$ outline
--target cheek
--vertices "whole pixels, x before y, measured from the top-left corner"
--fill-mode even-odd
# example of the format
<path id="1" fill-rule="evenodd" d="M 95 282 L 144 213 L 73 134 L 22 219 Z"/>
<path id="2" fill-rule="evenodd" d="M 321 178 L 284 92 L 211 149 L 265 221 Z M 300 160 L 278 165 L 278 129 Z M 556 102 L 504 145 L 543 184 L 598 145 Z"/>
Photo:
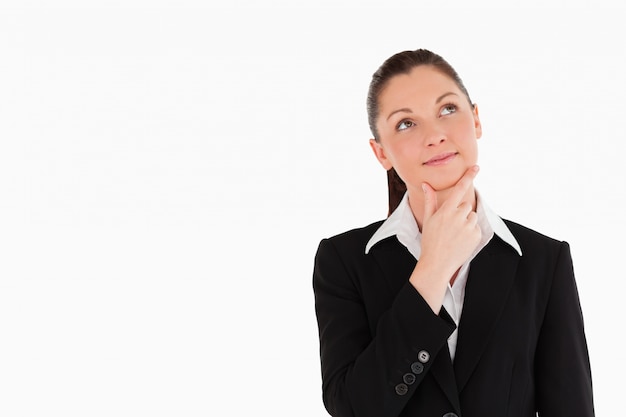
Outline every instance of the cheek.
<path id="1" fill-rule="evenodd" d="M 467 165 L 470 166 L 476 165 L 478 162 L 478 154 L 477 141 L 478 140 L 474 139 L 470 149 L 468 150 L 467 155 Z"/>
<path id="2" fill-rule="evenodd" d="M 414 160 L 416 158 L 423 152 L 423 144 L 419 137 L 412 137 L 410 138 L 404 138 L 396 143 L 394 151 L 398 159 Z"/>
<path id="3" fill-rule="evenodd" d="M 412 145 L 408 143 L 402 146 L 398 146 L 394 149 L 393 156 L 393 164 L 397 171 L 407 171 L 413 167 L 419 159 L 419 155 L 416 150 L 414 146 L 410 146 Z"/>
<path id="4" fill-rule="evenodd" d="M 395 146 L 394 146 L 392 154 L 393 155 L 392 160 L 394 168 L 405 182 L 411 182 L 416 180 L 420 175 L 421 162 L 424 157 L 423 150 L 417 141 L 411 141 L 409 140 Z"/>
<path id="5" fill-rule="evenodd" d="M 463 146 L 466 150 L 470 152 L 477 153 L 478 139 L 473 124 L 470 128 L 466 125 L 456 131 L 458 132 L 457 138 L 460 142 L 459 145 Z"/>

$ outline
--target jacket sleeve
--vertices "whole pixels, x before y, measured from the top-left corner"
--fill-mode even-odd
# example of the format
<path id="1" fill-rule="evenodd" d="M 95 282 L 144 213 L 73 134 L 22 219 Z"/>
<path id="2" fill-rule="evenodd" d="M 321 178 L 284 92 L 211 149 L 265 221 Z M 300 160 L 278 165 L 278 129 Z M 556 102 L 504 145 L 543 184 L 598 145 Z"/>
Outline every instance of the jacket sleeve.
<path id="1" fill-rule="evenodd" d="M 539 336 L 535 358 L 536 399 L 539 417 L 561 417 L 572 416 L 589 417 L 594 416 L 590 363 L 584 330 L 582 313 L 573 268 L 569 245 L 563 241 L 557 262 L 543 322 Z"/>
<path id="2" fill-rule="evenodd" d="M 391 417 L 399 415 L 409 399 L 428 374 L 435 357 L 439 351 L 448 353 L 446 341 L 456 327 L 443 308 L 441 316 L 436 315 L 408 280 L 396 295 L 389 309 L 377 318 L 373 335 L 362 293 L 362 277 L 338 251 L 332 240 L 321 240 L 315 258 L 313 280 L 316 313 L 319 329 L 323 400 L 328 412 L 334 417 Z"/>

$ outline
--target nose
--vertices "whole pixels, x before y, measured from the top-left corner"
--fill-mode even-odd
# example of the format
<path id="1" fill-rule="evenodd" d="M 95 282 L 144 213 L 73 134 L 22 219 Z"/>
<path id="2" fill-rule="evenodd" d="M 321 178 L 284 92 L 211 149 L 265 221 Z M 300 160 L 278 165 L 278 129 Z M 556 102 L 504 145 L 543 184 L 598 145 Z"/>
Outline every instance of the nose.
<path id="1" fill-rule="evenodd" d="M 446 136 L 444 132 L 435 125 L 431 125 L 425 132 L 425 145 L 429 147 L 437 146 L 441 144 L 446 141 Z"/>
<path id="2" fill-rule="evenodd" d="M 445 143 L 445 138 L 440 136 L 439 136 L 437 140 L 437 137 L 433 137 L 429 140 L 427 142 L 427 146 L 430 147 L 436 146 L 442 144 L 444 141 Z"/>

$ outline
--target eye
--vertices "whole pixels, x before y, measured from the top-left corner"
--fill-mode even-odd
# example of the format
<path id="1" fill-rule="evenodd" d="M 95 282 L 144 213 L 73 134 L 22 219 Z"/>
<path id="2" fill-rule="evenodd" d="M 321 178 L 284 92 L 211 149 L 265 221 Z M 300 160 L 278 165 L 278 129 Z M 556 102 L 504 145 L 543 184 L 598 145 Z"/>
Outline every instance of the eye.
<path id="1" fill-rule="evenodd" d="M 453 104 L 446 104 L 441 110 L 440 114 L 441 116 L 445 116 L 456 112 L 457 110 L 457 106 Z"/>
<path id="2" fill-rule="evenodd" d="M 415 125 L 412 121 L 408 120 L 403 120 L 396 126 L 396 130 L 400 131 L 405 130 Z"/>

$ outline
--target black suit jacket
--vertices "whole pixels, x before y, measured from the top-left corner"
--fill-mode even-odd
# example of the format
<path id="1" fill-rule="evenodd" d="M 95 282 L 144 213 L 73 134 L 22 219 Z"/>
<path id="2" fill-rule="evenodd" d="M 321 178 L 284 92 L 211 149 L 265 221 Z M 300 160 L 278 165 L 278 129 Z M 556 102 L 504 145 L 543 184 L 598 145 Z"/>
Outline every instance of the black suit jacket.
<path id="1" fill-rule="evenodd" d="M 394 236 L 381 241 L 365 255 L 365 245 L 383 221 L 320 241 L 315 260 L 313 278 L 315 306 L 319 329 L 323 400 L 329 414 L 338 417 L 446 416 L 473 417 L 543 416 L 583 417 L 594 416 L 590 367 L 581 311 L 568 244 L 550 238 L 510 221 L 505 222 L 521 246 L 522 256 L 496 235 L 471 262 L 454 363 L 450 359 L 447 340 L 456 327 L 444 308 L 437 316 L 408 280 L 417 261 Z"/>

